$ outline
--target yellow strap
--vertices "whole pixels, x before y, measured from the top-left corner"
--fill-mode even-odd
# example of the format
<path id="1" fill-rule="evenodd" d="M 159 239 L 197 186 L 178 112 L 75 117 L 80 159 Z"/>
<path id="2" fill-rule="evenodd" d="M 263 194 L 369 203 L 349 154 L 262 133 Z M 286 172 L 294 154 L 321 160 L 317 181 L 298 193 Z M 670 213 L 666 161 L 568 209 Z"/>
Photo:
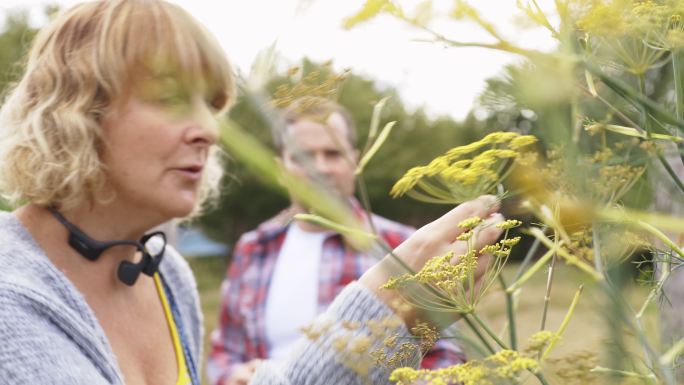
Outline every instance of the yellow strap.
<path id="1" fill-rule="evenodd" d="M 178 368 L 178 378 L 177 385 L 187 385 L 191 384 L 191 379 L 189 375 L 185 360 L 184 354 L 176 325 L 160 278 L 158 273 L 154 273 L 154 279 L 159 296 L 160 297 L 172 338 L 177 362 Z"/>

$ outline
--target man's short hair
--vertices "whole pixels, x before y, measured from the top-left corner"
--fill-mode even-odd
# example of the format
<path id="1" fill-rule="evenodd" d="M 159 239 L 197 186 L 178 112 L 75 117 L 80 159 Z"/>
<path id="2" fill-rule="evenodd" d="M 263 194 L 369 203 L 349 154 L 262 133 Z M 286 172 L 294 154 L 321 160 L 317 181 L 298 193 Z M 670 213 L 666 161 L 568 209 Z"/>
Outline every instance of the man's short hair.
<path id="1" fill-rule="evenodd" d="M 279 153 L 283 152 L 285 146 L 287 131 L 289 126 L 303 120 L 310 120 L 321 124 L 325 124 L 329 117 L 335 113 L 339 114 L 343 119 L 347 128 L 346 133 L 346 138 L 353 149 L 356 145 L 356 128 L 349 112 L 341 105 L 331 100 L 318 97 L 304 97 L 296 100 L 287 107 L 283 112 L 281 124 L 274 125 L 273 138 L 275 147 Z"/>

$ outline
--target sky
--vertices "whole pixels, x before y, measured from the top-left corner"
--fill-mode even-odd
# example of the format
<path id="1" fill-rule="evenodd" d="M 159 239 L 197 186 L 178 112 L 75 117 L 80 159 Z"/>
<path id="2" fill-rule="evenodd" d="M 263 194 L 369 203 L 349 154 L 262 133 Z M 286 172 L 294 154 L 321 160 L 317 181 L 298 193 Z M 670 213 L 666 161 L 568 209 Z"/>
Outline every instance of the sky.
<path id="1" fill-rule="evenodd" d="M 303 56 L 321 62 L 332 60 L 334 68 L 339 71 L 348 67 L 355 73 L 374 79 L 382 85 L 397 88 L 402 99 L 409 108 L 423 107 L 430 116 L 447 115 L 457 119 L 463 119 L 473 106 L 474 100 L 483 89 L 485 79 L 497 75 L 505 64 L 519 61 L 514 55 L 477 48 L 452 48 L 436 43 L 424 42 L 429 36 L 388 16 L 381 16 L 347 31 L 341 27 L 342 20 L 362 7 L 364 0 L 170 0 L 184 8 L 205 25 L 217 38 L 238 71 L 246 75 L 258 54 L 274 44 L 284 66 L 296 65 Z M 539 29 L 520 28 L 513 17 L 517 12 L 514 0 L 477 0 L 472 2 L 487 19 L 495 23 L 510 40 L 524 47 L 548 50 L 553 48 L 554 42 L 546 31 Z M 79 2 L 75 0 L 0 0 L 0 16 L 13 9 L 28 9 L 36 26 L 45 23 L 42 10 L 46 4 L 58 4 L 64 8 Z M 434 27 L 458 40 L 471 41 L 483 41 L 488 37 L 470 22 L 437 21 Z M 435 8 L 447 11 L 452 4 L 451 0 L 434 0 Z M 410 10 L 417 4 L 416 0 L 398 1 Z M 540 0 L 542 7 L 552 0 Z"/>

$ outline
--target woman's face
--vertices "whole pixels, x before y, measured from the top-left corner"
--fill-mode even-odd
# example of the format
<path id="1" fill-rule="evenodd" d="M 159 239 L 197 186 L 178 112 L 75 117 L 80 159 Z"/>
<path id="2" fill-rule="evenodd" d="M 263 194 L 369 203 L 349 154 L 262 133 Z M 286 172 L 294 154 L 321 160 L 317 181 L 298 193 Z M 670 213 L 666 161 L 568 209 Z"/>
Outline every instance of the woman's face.
<path id="1" fill-rule="evenodd" d="M 211 98 L 200 89 L 190 90 L 172 77 L 168 76 L 145 82 L 127 99 L 105 117 L 103 124 L 104 147 L 101 154 L 107 173 L 108 186 L 116 194 L 114 199 L 117 205 L 133 210 L 138 215 L 147 215 L 160 220 L 186 216 L 192 212 L 198 202 L 200 186 L 210 147 L 217 142 L 218 129 Z"/>

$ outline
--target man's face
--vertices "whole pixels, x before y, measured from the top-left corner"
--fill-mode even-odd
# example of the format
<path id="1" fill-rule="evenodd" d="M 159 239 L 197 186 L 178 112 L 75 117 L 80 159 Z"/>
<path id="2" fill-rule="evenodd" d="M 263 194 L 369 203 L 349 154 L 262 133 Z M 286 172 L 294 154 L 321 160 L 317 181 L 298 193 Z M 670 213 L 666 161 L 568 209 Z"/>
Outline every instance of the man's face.
<path id="1" fill-rule="evenodd" d="M 358 159 L 358 153 L 349 142 L 346 123 L 341 115 L 333 112 L 324 124 L 304 118 L 289 125 L 286 130 L 286 136 L 282 156 L 283 166 L 289 171 L 297 175 L 302 176 L 328 189 L 342 198 L 347 198 L 352 196 L 354 192 L 354 172 Z"/>

